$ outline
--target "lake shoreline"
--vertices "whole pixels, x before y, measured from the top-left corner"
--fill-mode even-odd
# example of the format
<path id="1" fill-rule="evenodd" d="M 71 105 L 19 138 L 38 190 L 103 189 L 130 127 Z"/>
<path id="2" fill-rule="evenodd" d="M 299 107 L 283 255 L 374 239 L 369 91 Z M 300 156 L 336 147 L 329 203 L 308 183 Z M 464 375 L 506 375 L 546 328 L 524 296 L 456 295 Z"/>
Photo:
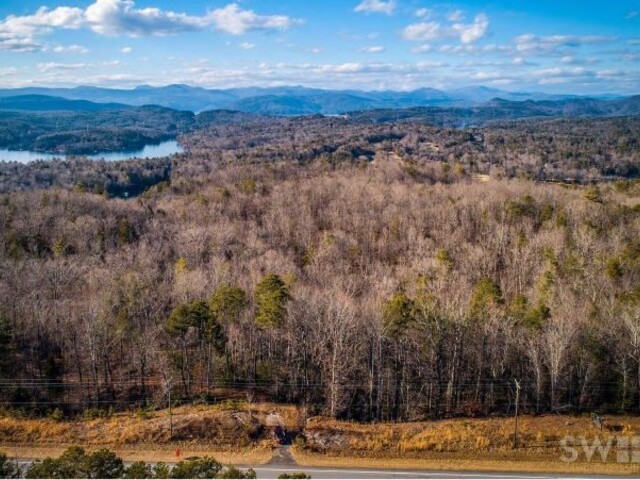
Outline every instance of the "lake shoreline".
<path id="1" fill-rule="evenodd" d="M 0 162 L 5 163 L 15 162 L 23 164 L 40 161 L 65 160 L 72 158 L 81 158 L 96 161 L 102 160 L 112 162 L 140 159 L 162 158 L 187 151 L 175 140 L 168 140 L 154 145 L 150 144 L 145 145 L 142 149 L 133 151 L 101 152 L 90 154 L 60 154 L 22 150 L 0 149 Z"/>

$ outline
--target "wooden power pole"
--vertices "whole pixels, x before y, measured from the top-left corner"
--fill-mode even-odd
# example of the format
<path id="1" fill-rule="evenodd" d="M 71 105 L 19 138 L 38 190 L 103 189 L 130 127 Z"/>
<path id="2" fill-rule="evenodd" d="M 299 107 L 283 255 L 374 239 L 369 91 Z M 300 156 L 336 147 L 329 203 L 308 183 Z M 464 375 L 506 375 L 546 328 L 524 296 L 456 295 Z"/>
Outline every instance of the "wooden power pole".
<path id="1" fill-rule="evenodd" d="M 518 414 L 519 400 L 520 388 L 520 384 L 518 380 L 514 380 L 516 388 L 515 409 L 515 424 L 514 437 L 513 448 L 517 450 L 518 442 Z"/>
<path id="2" fill-rule="evenodd" d="M 169 430 L 170 436 L 169 440 L 172 440 L 173 436 L 172 408 L 171 394 L 172 386 L 172 378 L 165 378 L 165 388 L 167 393 L 168 399 L 169 426 Z"/>

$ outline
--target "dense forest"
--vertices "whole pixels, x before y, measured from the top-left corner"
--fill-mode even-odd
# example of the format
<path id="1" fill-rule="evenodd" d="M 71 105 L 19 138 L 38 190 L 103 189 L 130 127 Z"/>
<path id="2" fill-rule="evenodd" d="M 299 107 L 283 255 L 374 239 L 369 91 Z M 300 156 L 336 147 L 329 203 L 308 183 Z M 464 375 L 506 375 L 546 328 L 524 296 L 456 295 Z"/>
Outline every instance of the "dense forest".
<path id="1" fill-rule="evenodd" d="M 186 122 L 181 128 L 188 130 L 178 138 L 188 152 L 168 159 L 115 162 L 91 161 L 79 157 L 63 161 L 44 161 L 25 164 L 0 162 L 0 193 L 36 188 L 74 188 L 112 196 L 134 196 L 157 184 L 171 181 L 171 173 L 177 166 L 184 171 L 180 178 L 208 174 L 214 168 L 223 164 L 238 165 L 269 164 L 285 162 L 300 165 L 319 163 L 330 165 L 369 164 L 377 154 L 398 157 L 408 174 L 419 175 L 419 181 L 430 183 L 449 183 L 463 177 L 489 175 L 495 178 L 515 178 L 572 183 L 586 183 L 603 180 L 637 178 L 640 172 L 640 116 L 630 117 L 502 121 L 483 127 L 460 129 L 433 126 L 420 117 L 401 121 L 387 119 L 385 114 L 370 112 L 341 118 L 320 116 L 285 118 L 262 117 L 237 112 L 218 111 L 200 113 L 193 124 Z"/>
<path id="2" fill-rule="evenodd" d="M 36 112 L 0 111 L 0 147 L 15 150 L 21 149 L 60 154 L 90 154 L 98 152 L 139 150 L 147 144 L 157 144 L 164 140 L 175 138 L 179 134 L 189 130 L 195 122 L 192 112 L 181 112 L 161 107 L 149 106 L 145 107 L 100 111 L 50 111 Z"/>
<path id="3" fill-rule="evenodd" d="M 119 408 L 166 404 L 168 388 L 178 401 L 210 401 L 231 396 L 300 403 L 312 412 L 359 420 L 404 419 L 512 412 L 516 378 L 522 383 L 521 406 L 527 411 L 640 411 L 640 206 L 638 118 L 530 120 L 459 130 L 428 125 L 421 121 L 392 121 L 318 117 L 246 120 L 227 112 L 226 118 L 180 137 L 190 153 L 158 162 L 158 181 L 145 182 L 145 192 L 133 199 L 118 199 L 117 186 L 131 185 L 132 176 L 155 178 L 154 162 L 92 163 L 85 161 L 0 165 L 0 394 L 6 408 L 75 411 L 88 407 Z M 562 180 L 562 185 L 534 180 Z"/>
<path id="4" fill-rule="evenodd" d="M 276 115 L 288 115 L 289 102 L 299 105 L 299 101 L 278 97 L 268 97 L 246 101 L 264 106 L 269 115 L 227 110 L 211 110 L 198 113 L 151 105 L 136 107 L 111 103 L 98 103 L 39 95 L 0 97 L 0 148 L 53 153 L 63 155 L 85 155 L 99 152 L 139 150 L 147 144 L 156 144 L 162 141 L 220 126 L 232 127 L 232 131 L 222 131 L 225 135 L 240 136 L 239 141 L 261 143 L 264 139 L 250 132 L 256 125 L 271 143 L 276 139 L 270 136 L 275 132 L 278 141 L 287 128 L 296 130 L 294 137 L 309 136 L 309 128 L 317 129 L 320 137 L 337 133 L 345 147 L 345 133 L 373 138 L 373 143 L 379 142 L 379 125 L 392 123 L 400 130 L 398 139 L 411 134 L 419 135 L 432 132 L 421 127 L 432 125 L 446 129 L 442 135 L 452 135 L 453 129 L 465 131 L 492 126 L 496 123 L 534 118 L 545 119 L 569 118 L 570 129 L 576 118 L 584 118 L 588 125 L 587 131 L 572 133 L 596 133 L 592 119 L 616 119 L 624 125 L 632 117 L 640 115 L 640 96 L 605 101 L 586 98 L 538 101 L 511 101 L 497 98 L 475 106 L 423 107 L 350 111 L 355 106 L 343 94 L 331 102 L 342 107 L 341 123 L 335 124 L 331 117 L 315 116 L 315 121 L 307 122 L 305 117 L 288 118 Z M 615 133 L 608 130 L 603 135 L 608 138 Z M 554 132 L 563 125 L 554 125 L 545 129 L 554 128 Z M 211 139 L 211 133 L 219 133 L 211 130 L 204 138 Z M 314 109 L 308 111 L 302 106 L 302 113 L 313 113 Z M 557 132 L 566 136 L 566 128 Z M 606 123 L 599 126 L 606 128 L 610 125 Z M 622 132 L 631 135 L 634 131 Z"/>

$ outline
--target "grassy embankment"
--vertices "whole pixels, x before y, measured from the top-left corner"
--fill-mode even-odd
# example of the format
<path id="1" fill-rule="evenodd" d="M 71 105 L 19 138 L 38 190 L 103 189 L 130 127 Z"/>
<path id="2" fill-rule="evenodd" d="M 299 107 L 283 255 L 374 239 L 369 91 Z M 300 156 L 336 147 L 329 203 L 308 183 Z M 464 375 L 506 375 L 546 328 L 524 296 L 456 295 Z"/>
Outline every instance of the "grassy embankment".
<path id="1" fill-rule="evenodd" d="M 307 421 L 303 439 L 294 441 L 293 455 L 301 466 L 363 467 L 506 471 L 630 474 L 640 473 L 640 464 L 616 463 L 615 442 L 604 462 L 597 451 L 588 463 L 580 443 L 583 436 L 589 444 L 598 436 L 604 444 L 611 435 L 640 436 L 640 417 L 622 416 L 605 418 L 605 428 L 601 433 L 587 416 L 523 416 L 519 422 L 519 449 L 513 449 L 513 418 L 461 419 L 426 422 L 363 424 L 344 422 L 322 417 L 314 417 Z M 80 445 L 90 449 L 106 446 L 126 460 L 177 461 L 176 450 L 180 449 L 180 457 L 211 455 L 226 464 L 257 464 L 269 462 L 276 443 L 269 433 L 267 416 L 276 412 L 289 430 L 296 431 L 301 425 L 299 411 L 293 406 L 267 404 L 251 405 L 236 403 L 215 406 L 181 407 L 173 410 L 173 438 L 169 434 L 169 416 L 166 410 L 141 413 L 121 413 L 104 418 L 67 420 L 22 418 L 13 416 L 0 417 L 0 450 L 11 456 L 34 458 L 59 455 L 68 445 Z M 578 445 L 579 459 L 573 463 L 564 463 L 560 458 L 566 453 L 559 441 L 570 435 Z"/>
<path id="2" fill-rule="evenodd" d="M 300 464 L 310 466 L 332 466 L 464 470 L 549 472 L 611 474 L 640 474 L 640 463 L 618 463 L 615 439 L 604 462 L 598 452 L 594 452 L 591 461 L 587 461 L 582 445 L 583 437 L 589 446 L 597 436 L 604 445 L 612 435 L 632 436 L 640 435 L 640 418 L 628 416 L 606 417 L 603 432 L 595 427 L 589 416 L 550 416 L 525 416 L 520 419 L 517 450 L 513 448 L 514 419 L 508 418 L 462 419 L 394 424 L 388 423 L 369 425 L 335 421 L 327 418 L 313 418 L 307 423 L 305 448 L 294 448 L 294 456 Z M 569 445 L 575 445 L 579 456 L 576 462 L 568 463 L 561 460 L 567 453 L 560 442 L 570 436 Z"/>

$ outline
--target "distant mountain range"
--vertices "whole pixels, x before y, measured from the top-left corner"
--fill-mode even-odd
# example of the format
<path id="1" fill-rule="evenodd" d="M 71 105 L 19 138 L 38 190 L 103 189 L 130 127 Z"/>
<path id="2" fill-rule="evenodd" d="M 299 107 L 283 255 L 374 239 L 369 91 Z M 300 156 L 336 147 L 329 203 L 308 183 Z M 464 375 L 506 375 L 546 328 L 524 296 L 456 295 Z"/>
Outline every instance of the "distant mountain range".
<path id="1" fill-rule="evenodd" d="M 215 123 L 231 123 L 248 121 L 258 116 L 331 115 L 348 113 L 351 120 L 375 123 L 393 121 L 420 121 L 442 126 L 464 127 L 477 126 L 496 121 L 538 117 L 542 118 L 563 117 L 594 117 L 640 115 L 640 96 L 605 98 L 541 95 L 539 99 L 527 98 L 528 94 L 501 92 L 482 87 L 462 90 L 449 94 L 431 89 L 424 89 L 411 92 L 356 92 L 317 90 L 298 87 L 285 87 L 269 89 L 241 89 L 225 91 L 213 91 L 183 86 L 143 87 L 133 90 L 112 90 L 83 87 L 76 89 L 34 89 L 0 90 L 0 111 L 10 114 L 69 115 L 107 114 L 107 118 L 128 118 L 143 106 L 145 119 L 151 111 L 166 111 L 179 114 L 184 128 L 191 129 Z M 218 100 L 203 110 L 194 109 L 195 105 L 206 97 L 210 100 L 218 94 Z M 70 94 L 84 92 L 95 100 L 75 99 L 52 95 Z M 232 99 L 230 91 L 245 97 Z M 499 93 L 511 98 L 490 97 Z M 7 96 L 7 92 L 20 95 Z M 31 91 L 47 92 L 51 95 Z"/>
<path id="2" fill-rule="evenodd" d="M 57 109 L 89 111 L 93 108 L 104 110 L 122 108 L 126 106 L 157 105 L 174 109 L 197 112 L 222 109 L 269 115 L 294 115 L 315 114 L 334 115 L 352 111 L 378 109 L 391 109 L 432 106 L 447 107 L 468 107 L 480 105 L 495 98 L 510 101 L 565 101 L 583 98 L 577 96 L 511 92 L 480 86 L 447 91 L 425 88 L 407 92 L 391 91 L 325 90 L 295 86 L 287 87 L 259 88 L 208 89 L 186 85 L 171 85 L 160 87 L 144 85 L 131 89 L 114 89 L 94 87 L 58 88 L 31 87 L 16 89 L 0 89 L 0 109 L 35 110 L 53 110 Z M 37 96 L 97 103 L 100 107 L 79 103 L 65 103 L 60 100 L 48 100 Z"/>
<path id="3" fill-rule="evenodd" d="M 416 122 L 456 128 L 479 127 L 495 122 L 534 118 L 585 117 L 606 117 L 640 115 L 640 96 L 605 99 L 573 97 L 539 100 L 511 100 L 496 98 L 480 103 L 465 104 L 449 103 L 434 91 L 421 91 L 413 94 L 422 98 L 430 97 L 437 105 L 400 108 L 396 107 L 410 101 L 402 93 L 386 92 L 366 101 L 352 93 L 322 91 L 312 94 L 306 89 L 299 95 L 277 94 L 250 96 L 233 102 L 231 109 L 212 109 L 195 113 L 191 111 L 154 105 L 135 106 L 117 102 L 104 103 L 23 92 L 19 95 L 0 97 L 0 148 L 18 149 L 67 154 L 82 154 L 103 151 L 134 150 L 214 125 L 279 121 L 273 115 L 316 115 L 320 112 L 347 112 L 338 122 L 375 124 L 393 122 Z M 395 107 L 377 108 L 388 103 Z"/>
<path id="4" fill-rule="evenodd" d="M 45 95 L 39 95 L 31 94 L 6 97 L 0 97 L 0 110 L 15 111 L 31 111 L 35 112 L 56 111 L 95 112 L 129 109 L 132 106 L 116 103 L 98 103 L 86 100 L 72 100 L 64 98 Z"/>
<path id="5" fill-rule="evenodd" d="M 611 117 L 634 116 L 640 115 L 640 96 L 633 96 L 618 99 L 606 100 L 587 98 L 571 98 L 562 100 L 520 101 L 513 101 L 501 99 L 494 99 L 477 106 L 465 107 L 417 107 L 402 109 L 383 109 L 365 110 L 349 113 L 350 121 L 369 123 L 411 122 L 428 123 L 445 127 L 463 128 L 481 126 L 496 122 L 537 118 L 545 119 L 571 117 Z"/>

